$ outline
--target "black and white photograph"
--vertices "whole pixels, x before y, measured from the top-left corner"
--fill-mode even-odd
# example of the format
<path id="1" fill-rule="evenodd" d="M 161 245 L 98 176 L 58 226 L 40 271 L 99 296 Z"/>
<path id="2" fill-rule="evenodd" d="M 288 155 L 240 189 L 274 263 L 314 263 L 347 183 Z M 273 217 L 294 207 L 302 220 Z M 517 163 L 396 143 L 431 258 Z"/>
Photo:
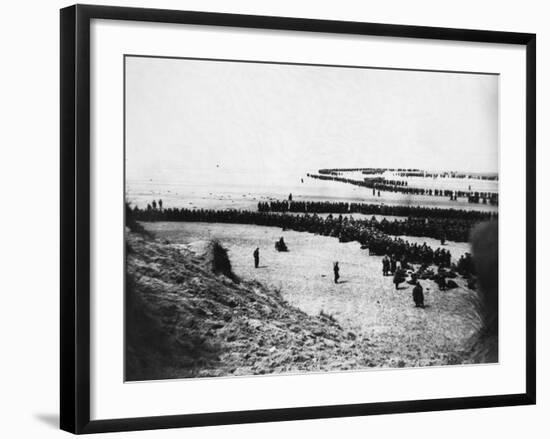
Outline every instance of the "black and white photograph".
<path id="1" fill-rule="evenodd" d="M 125 237 L 125 377 L 126 381 L 351 371 L 498 363 L 499 74 L 487 72 L 428 71 L 367 66 L 320 65 L 128 55 L 124 56 Z"/>
<path id="2" fill-rule="evenodd" d="M 265 439 L 298 438 L 452 439 L 546 437 L 550 407 L 550 380 L 544 379 L 550 334 L 550 300 L 543 300 L 549 240 L 550 155 L 547 151 L 550 87 L 545 86 L 550 59 L 550 28 L 545 2 L 394 0 L 390 2 L 270 0 L 94 0 L 85 3 L 31 1 L 5 3 L 2 27 L 3 54 L 2 199 L 2 408 L 1 437 L 52 439 L 84 434 L 108 438 Z"/>

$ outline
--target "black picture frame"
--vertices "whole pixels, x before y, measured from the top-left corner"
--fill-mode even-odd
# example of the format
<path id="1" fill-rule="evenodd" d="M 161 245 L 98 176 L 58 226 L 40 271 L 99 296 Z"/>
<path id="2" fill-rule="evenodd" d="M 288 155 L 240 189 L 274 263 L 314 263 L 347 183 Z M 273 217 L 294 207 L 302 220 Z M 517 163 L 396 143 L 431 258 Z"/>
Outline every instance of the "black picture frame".
<path id="1" fill-rule="evenodd" d="M 61 205 L 61 262 L 60 401 L 60 424 L 62 429 L 74 433 L 89 433 L 278 421 L 413 412 L 536 404 L 536 317 L 535 313 L 536 253 L 536 114 L 536 34 L 352 22 L 185 11 L 82 5 L 74 5 L 60 11 L 60 57 Z M 296 31 L 444 40 L 521 45 L 526 47 L 526 190 L 526 280 L 526 393 L 504 395 L 307 407 L 216 413 L 188 414 L 121 419 L 90 420 L 90 135 L 90 23 L 91 19 L 121 20 Z"/>

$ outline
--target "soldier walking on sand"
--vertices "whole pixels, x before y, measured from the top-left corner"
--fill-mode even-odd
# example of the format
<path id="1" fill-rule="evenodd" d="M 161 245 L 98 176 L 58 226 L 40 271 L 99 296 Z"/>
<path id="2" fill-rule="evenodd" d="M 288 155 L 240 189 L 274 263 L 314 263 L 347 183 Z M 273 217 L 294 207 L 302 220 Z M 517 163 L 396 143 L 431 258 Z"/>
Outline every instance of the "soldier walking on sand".
<path id="1" fill-rule="evenodd" d="M 337 284 L 339 279 L 339 265 L 337 260 L 333 265 L 334 277 L 334 283 Z"/>
<path id="2" fill-rule="evenodd" d="M 256 248 L 253 253 L 254 260 L 254 264 L 255 268 L 258 268 L 259 264 L 259 248 Z"/>
<path id="3" fill-rule="evenodd" d="M 383 276 L 387 276 L 390 270 L 390 261 L 387 255 L 385 255 L 382 261 L 383 267 Z"/>
<path id="4" fill-rule="evenodd" d="M 413 299 L 415 303 L 415 307 L 419 307 L 424 308 L 424 300 L 423 289 L 418 280 L 417 280 L 414 288 L 413 289 Z"/>
<path id="5" fill-rule="evenodd" d="M 394 255 L 392 254 L 390 258 L 390 273 L 393 274 L 396 272 L 397 266 L 397 261 Z"/>

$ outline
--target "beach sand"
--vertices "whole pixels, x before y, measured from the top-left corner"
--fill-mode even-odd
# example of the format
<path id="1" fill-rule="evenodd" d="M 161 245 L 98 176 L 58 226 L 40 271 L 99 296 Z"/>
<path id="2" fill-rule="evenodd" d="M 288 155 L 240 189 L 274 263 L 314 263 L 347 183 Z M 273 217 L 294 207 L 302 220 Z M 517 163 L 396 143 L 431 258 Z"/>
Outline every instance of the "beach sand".
<path id="1" fill-rule="evenodd" d="M 228 251 L 233 271 L 242 279 L 259 281 L 265 286 L 278 289 L 289 303 L 310 315 L 317 315 L 321 312 L 333 316 L 343 328 L 354 332 L 369 344 L 376 356 L 376 365 L 394 367 L 440 365 L 449 364 L 469 347 L 469 340 L 476 330 L 475 312 L 471 301 L 472 291 L 467 289 L 462 278 L 455 279 L 461 287 L 441 293 L 432 280 L 421 281 L 424 289 L 426 309 L 415 308 L 412 299 L 412 286 L 405 283 L 396 292 L 391 277 L 382 276 L 381 256 L 371 256 L 355 242 L 340 244 L 336 238 L 320 236 L 305 232 L 283 231 L 279 228 L 235 224 L 159 222 L 142 224 L 156 237 L 184 246 L 197 241 L 217 239 Z M 444 247 L 450 249 L 454 259 L 468 250 L 468 243 L 451 243 Z M 274 244 L 283 235 L 290 252 L 280 253 L 274 249 Z M 340 266 L 340 284 L 333 283 L 332 263 L 337 260 Z M 260 247 L 260 268 L 254 269 L 252 252 L 256 247 Z M 407 238 L 438 246 L 434 239 Z"/>

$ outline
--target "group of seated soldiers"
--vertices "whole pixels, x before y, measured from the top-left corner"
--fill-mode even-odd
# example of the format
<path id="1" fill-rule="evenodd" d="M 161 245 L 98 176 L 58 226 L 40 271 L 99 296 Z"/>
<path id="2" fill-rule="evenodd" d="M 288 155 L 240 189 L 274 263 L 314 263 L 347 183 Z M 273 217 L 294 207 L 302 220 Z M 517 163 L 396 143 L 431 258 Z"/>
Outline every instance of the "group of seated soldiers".
<path id="1" fill-rule="evenodd" d="M 459 263 L 451 263 L 450 258 L 443 263 L 437 263 L 434 259 L 433 264 L 425 263 L 420 264 L 416 267 L 408 263 L 405 257 L 399 262 L 393 253 L 391 256 L 385 255 L 382 261 L 382 268 L 383 276 L 393 276 L 393 282 L 397 290 L 400 283 L 406 282 L 412 285 L 418 285 L 418 280 L 431 280 L 435 282 L 441 292 L 442 291 L 457 288 L 458 284 L 454 279 L 461 275 L 466 279 L 468 288 L 472 289 L 476 289 L 476 279 L 470 252 L 460 257 Z M 437 269 L 430 268 L 435 264 Z"/>

